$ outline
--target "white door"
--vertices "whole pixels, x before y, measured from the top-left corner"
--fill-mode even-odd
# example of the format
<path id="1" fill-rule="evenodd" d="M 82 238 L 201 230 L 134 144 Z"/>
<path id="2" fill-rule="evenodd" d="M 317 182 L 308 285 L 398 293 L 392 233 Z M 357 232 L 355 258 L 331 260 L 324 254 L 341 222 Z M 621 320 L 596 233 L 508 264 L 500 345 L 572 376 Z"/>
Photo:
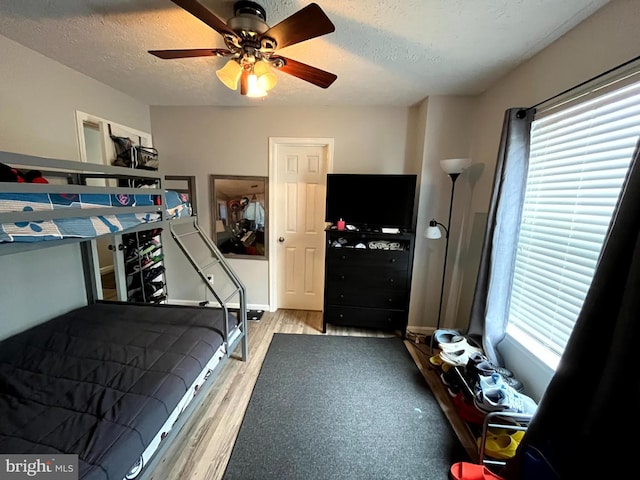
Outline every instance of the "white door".
<path id="1" fill-rule="evenodd" d="M 326 174 L 330 167 L 333 145 L 333 140 L 301 139 L 272 139 L 272 162 L 274 202 L 272 209 L 273 223 L 271 255 L 275 257 L 275 274 L 273 290 L 276 296 L 275 303 L 278 308 L 322 311 L 323 306 L 325 227 L 324 217 L 326 186 Z"/>

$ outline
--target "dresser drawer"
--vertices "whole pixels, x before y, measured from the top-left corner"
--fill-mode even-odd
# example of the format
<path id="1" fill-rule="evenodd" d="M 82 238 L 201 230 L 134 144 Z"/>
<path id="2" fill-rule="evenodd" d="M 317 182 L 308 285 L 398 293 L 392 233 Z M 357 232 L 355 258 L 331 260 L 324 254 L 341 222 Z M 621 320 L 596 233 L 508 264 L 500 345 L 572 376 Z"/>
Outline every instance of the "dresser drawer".
<path id="1" fill-rule="evenodd" d="M 336 267 L 342 264 L 349 265 L 366 265 L 377 268 L 387 266 L 394 267 L 400 269 L 404 269 L 408 268 L 410 255 L 408 251 L 385 251 L 364 249 L 348 248 L 327 248 L 326 255 L 326 260 L 329 267 Z"/>
<path id="2" fill-rule="evenodd" d="M 407 315 L 406 311 L 351 307 L 346 307 L 330 305 L 324 313 L 325 317 L 325 322 L 335 325 L 363 328 L 371 328 L 383 330 L 402 330 L 406 329 Z"/>
<path id="3" fill-rule="evenodd" d="M 364 290 L 368 291 L 372 294 L 376 294 L 381 291 L 404 290 L 408 289 L 408 276 L 406 270 L 388 269 L 382 269 L 369 266 L 360 266 L 356 267 L 348 265 L 344 265 L 330 269 L 325 272 L 325 288 L 349 288 L 353 290 Z"/>
<path id="4" fill-rule="evenodd" d="M 340 305 L 363 306 L 375 308 L 396 309 L 405 309 L 407 306 L 407 298 L 408 294 L 406 289 L 381 289 L 377 290 L 369 288 L 362 288 L 357 286 L 329 284 L 325 290 L 325 300 L 326 304 Z"/>

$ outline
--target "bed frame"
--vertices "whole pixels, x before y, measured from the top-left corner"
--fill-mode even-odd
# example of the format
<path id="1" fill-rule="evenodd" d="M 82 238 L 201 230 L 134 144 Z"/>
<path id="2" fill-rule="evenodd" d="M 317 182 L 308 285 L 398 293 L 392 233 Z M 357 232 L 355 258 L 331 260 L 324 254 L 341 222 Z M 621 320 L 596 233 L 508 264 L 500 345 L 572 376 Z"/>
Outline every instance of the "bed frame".
<path id="1" fill-rule="evenodd" d="M 49 238 L 43 241 L 0 242 L 0 255 L 11 255 L 16 253 L 75 242 L 80 245 L 87 296 L 87 304 L 110 303 L 99 300 L 97 284 L 98 272 L 95 263 L 95 238 L 104 235 L 129 233 L 154 228 L 168 228 L 178 245 L 216 300 L 211 306 L 185 308 L 222 311 L 223 319 L 232 314 L 237 318 L 236 327 L 224 321 L 222 354 L 193 399 L 184 405 L 172 428 L 159 444 L 148 462 L 135 475 L 136 480 L 143 480 L 151 476 L 156 464 L 170 445 L 170 439 L 176 438 L 193 411 L 199 407 L 219 372 L 240 344 L 242 348 L 241 361 L 248 361 L 247 315 L 245 287 L 215 245 L 199 228 L 196 213 L 195 177 L 183 176 L 161 176 L 159 172 L 30 156 L 8 152 L 0 152 L 0 162 L 17 169 L 39 170 L 51 184 L 0 182 L 0 194 L 30 194 L 77 195 L 88 198 L 94 195 L 114 198 L 143 195 L 155 200 L 132 204 L 104 205 L 52 205 L 49 209 L 26 208 L 19 201 L 15 209 L 0 208 L 0 225 L 45 225 L 61 221 L 93 222 L 99 226 L 92 235 L 83 234 L 73 237 Z M 191 205 L 191 215 L 170 220 L 167 215 L 166 192 L 162 186 L 162 181 L 186 181 L 186 188 L 177 191 L 187 194 Z M 119 226 L 107 219 L 123 216 L 143 219 L 135 224 L 123 222 Z M 134 180 L 149 183 L 144 189 L 119 186 Z M 224 279 L 215 283 L 208 281 L 207 268 L 214 268 L 218 279 Z M 175 305 L 156 305 L 148 308 L 179 308 Z M 207 258 L 207 265 L 201 265 L 201 257 Z M 206 249 L 204 254 L 194 248 Z"/>

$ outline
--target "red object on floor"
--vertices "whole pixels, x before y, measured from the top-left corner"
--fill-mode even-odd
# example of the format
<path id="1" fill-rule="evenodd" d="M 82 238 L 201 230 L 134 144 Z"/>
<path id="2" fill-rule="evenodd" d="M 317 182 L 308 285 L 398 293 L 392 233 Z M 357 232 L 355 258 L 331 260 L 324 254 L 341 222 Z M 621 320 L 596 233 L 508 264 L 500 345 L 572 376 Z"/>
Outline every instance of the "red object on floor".
<path id="1" fill-rule="evenodd" d="M 453 399 L 454 406 L 460 418 L 466 422 L 481 425 L 483 424 L 485 416 L 481 411 L 476 408 L 474 404 L 468 401 L 460 391 Z"/>
<path id="2" fill-rule="evenodd" d="M 453 480 L 505 480 L 504 478 L 492 472 L 486 467 L 484 465 L 480 465 L 467 462 L 458 462 L 453 464 L 450 470 Z"/>

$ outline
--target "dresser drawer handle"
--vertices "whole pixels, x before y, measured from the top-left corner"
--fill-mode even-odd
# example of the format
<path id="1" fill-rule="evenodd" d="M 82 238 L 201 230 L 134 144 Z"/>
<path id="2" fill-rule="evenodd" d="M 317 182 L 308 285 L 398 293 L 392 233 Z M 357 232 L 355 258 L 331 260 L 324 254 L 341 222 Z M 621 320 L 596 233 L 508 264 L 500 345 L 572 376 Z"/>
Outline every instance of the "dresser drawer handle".
<path id="1" fill-rule="evenodd" d="M 338 316 L 338 318 L 342 319 L 344 318 L 344 314 L 340 313 Z"/>
<path id="2" fill-rule="evenodd" d="M 347 256 L 345 255 L 343 255 L 339 258 L 342 260 L 346 260 L 347 258 Z"/>
<path id="3" fill-rule="evenodd" d="M 389 283 L 393 283 L 396 281 L 392 278 L 389 278 L 388 281 Z"/>
<path id="4" fill-rule="evenodd" d="M 393 298 L 388 298 L 388 303 L 392 303 L 394 302 Z"/>
<path id="5" fill-rule="evenodd" d="M 395 257 L 394 259 L 393 257 L 391 260 L 390 258 L 390 263 L 395 263 L 396 261 Z"/>
<path id="6" fill-rule="evenodd" d="M 342 299 L 346 298 L 345 297 L 344 294 L 339 294 L 339 298 Z"/>

